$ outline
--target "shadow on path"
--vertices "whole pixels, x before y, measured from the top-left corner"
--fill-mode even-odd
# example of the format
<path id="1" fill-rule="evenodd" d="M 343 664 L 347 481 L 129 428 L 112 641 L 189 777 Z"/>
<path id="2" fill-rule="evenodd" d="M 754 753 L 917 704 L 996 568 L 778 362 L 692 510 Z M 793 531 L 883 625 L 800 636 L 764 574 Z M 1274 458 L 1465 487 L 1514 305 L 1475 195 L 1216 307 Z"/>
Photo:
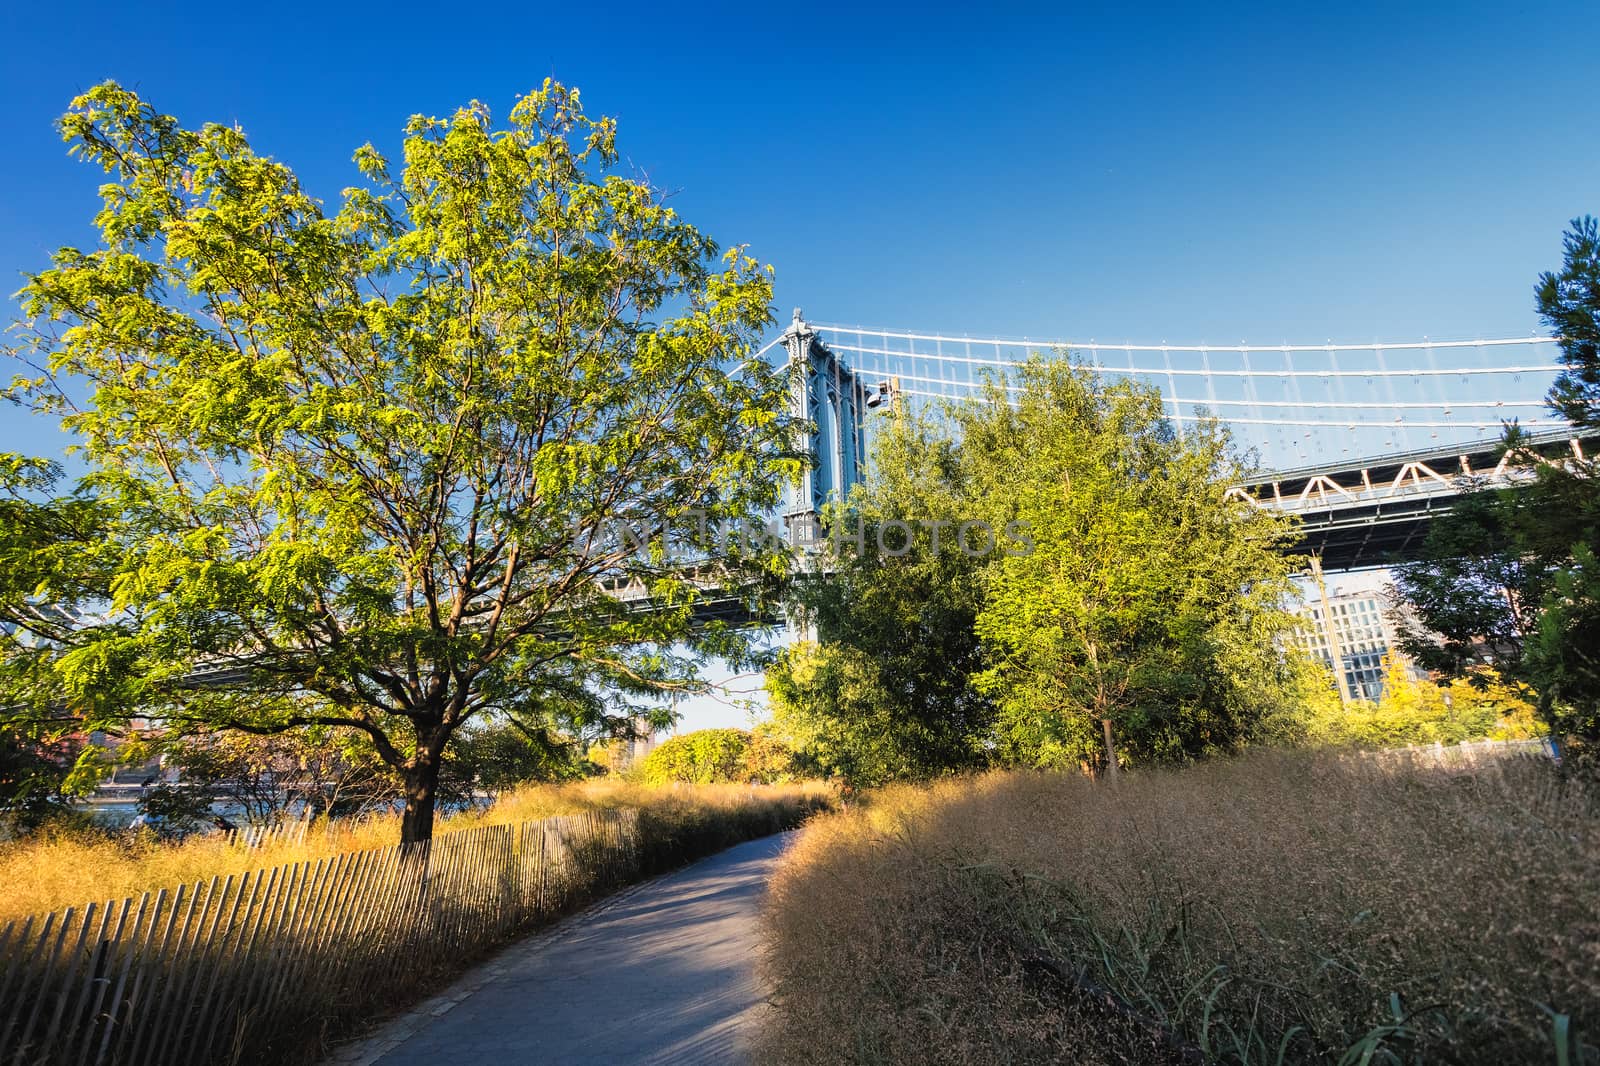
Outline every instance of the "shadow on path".
<path id="1" fill-rule="evenodd" d="M 384 1066 L 512 1066 L 516 1064 L 613 1063 L 737 1063 L 745 1061 L 747 1041 L 765 998 L 754 973 L 758 949 L 758 915 L 769 877 L 792 833 L 746 843 L 606 900 L 545 933 L 508 949 L 456 989 L 392 1024 L 374 1038 L 335 1057 L 332 1062 Z"/>

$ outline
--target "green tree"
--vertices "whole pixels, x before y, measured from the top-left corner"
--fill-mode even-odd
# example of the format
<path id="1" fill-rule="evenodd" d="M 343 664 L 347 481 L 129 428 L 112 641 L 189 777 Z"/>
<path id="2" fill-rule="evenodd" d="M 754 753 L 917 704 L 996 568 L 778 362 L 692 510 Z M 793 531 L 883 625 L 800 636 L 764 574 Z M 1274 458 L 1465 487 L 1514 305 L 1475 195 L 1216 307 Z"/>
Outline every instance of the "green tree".
<path id="1" fill-rule="evenodd" d="M 1432 525 L 1420 559 L 1397 568 L 1396 592 L 1416 617 L 1402 634 L 1402 648 L 1422 664 L 1453 677 L 1468 677 L 1474 665 L 1490 664 L 1514 680 L 1531 686 L 1539 695 L 1540 713 L 1551 729 L 1592 743 L 1600 739 L 1600 494 L 1600 468 L 1592 457 L 1540 464 L 1532 484 L 1477 492 Z M 1588 217 L 1575 220 L 1566 236 L 1563 270 L 1542 275 L 1535 290 L 1538 311 L 1557 338 L 1564 368 L 1550 391 L 1549 406 L 1580 428 L 1600 428 L 1600 225 Z M 1527 452 L 1527 435 L 1512 425 L 1502 446 L 1509 452 Z"/>
<path id="2" fill-rule="evenodd" d="M 706 784 L 741 780 L 750 738 L 747 732 L 737 729 L 702 729 L 666 740 L 649 753 L 641 763 L 640 774 L 647 783 L 657 785 L 675 782 Z"/>
<path id="3" fill-rule="evenodd" d="M 693 687 L 697 654 L 742 658 L 749 644 L 737 630 L 691 624 L 700 588 L 670 555 L 709 526 L 758 519 L 796 470 L 784 377 L 751 353 L 770 320 L 770 276 L 739 248 L 724 254 L 641 182 L 616 173 L 615 123 L 586 116 L 576 91 L 549 82 L 517 103 L 500 129 L 482 104 L 407 123 L 400 172 L 370 144 L 354 155 L 360 179 L 328 213 L 285 165 L 256 153 L 237 127 L 187 128 L 111 82 L 78 97 L 60 125 L 71 152 L 106 171 L 97 251 L 65 248 L 23 287 L 18 355 L 33 369 L 8 394 L 61 420 L 89 473 L 63 496 L 12 495 L 23 521 L 0 528 L 0 618 L 15 627 L 0 646 L 11 717 L 115 728 L 134 713 L 161 716 L 172 729 L 228 729 L 264 734 L 313 725 L 361 732 L 402 782 L 405 842 L 430 837 L 441 769 L 454 736 L 476 717 L 493 714 L 537 731 L 597 732 L 632 718 L 625 696 Z M 776 547 L 755 543 L 720 554 L 727 587 L 747 593 L 786 561 Z M 629 609 L 605 589 L 633 579 L 652 591 L 654 609 Z M 618 537 L 619 520 L 643 533 Z"/>
<path id="4" fill-rule="evenodd" d="M 879 434 L 870 482 L 831 518 L 834 538 L 851 550 L 824 555 L 826 577 L 801 586 L 800 598 L 819 639 L 789 648 L 769 677 L 775 723 L 802 756 L 829 773 L 863 785 L 998 761 L 1033 766 L 1116 766 L 1121 759 L 1179 758 L 1292 729 L 1283 705 L 1294 665 L 1272 649 L 1288 624 L 1289 563 L 1281 551 L 1293 534 L 1289 522 L 1229 496 L 1237 471 L 1225 438 L 1206 425 L 1180 440 L 1163 417 L 1159 393 L 1127 384 L 1112 385 L 1069 364 L 1034 361 L 1010 381 L 995 381 L 981 398 L 950 410 L 947 424 L 897 421 Z"/>
<path id="5" fill-rule="evenodd" d="M 1557 340 L 1564 369 L 1553 386 L 1549 398 L 1550 405 L 1576 426 L 1600 429 L 1600 222 L 1590 216 L 1574 219 L 1564 237 L 1564 261 L 1562 271 L 1542 273 L 1536 285 L 1536 303 L 1538 311 Z"/>
<path id="6" fill-rule="evenodd" d="M 81 737 L 57 733 L 42 735 L 0 724 L 0 835 L 19 835 L 71 813 L 70 798 L 91 788 L 99 773 L 83 773 L 78 767 L 98 767 L 103 760 L 103 753 L 84 743 Z"/>
<path id="7" fill-rule="evenodd" d="M 985 763 L 994 707 L 971 683 L 983 661 L 974 625 L 981 600 L 983 556 L 961 550 L 962 525 L 969 504 L 958 444 L 932 423 L 898 409 L 874 437 L 868 478 L 827 515 L 816 566 L 828 579 L 797 581 L 793 593 L 801 616 L 814 626 L 817 642 L 790 646 L 767 674 L 776 728 L 798 752 L 825 772 L 856 785 L 872 785 L 978 766 Z M 978 533 L 968 530 L 967 547 L 977 549 Z"/>
<path id="8" fill-rule="evenodd" d="M 754 783 L 769 784 L 788 783 L 804 776 L 803 760 L 782 738 L 773 723 L 769 721 L 756 724 L 750 732 L 747 746 L 739 773 L 740 779 Z"/>
<path id="9" fill-rule="evenodd" d="M 1033 550 L 999 555 L 988 568 L 976 629 L 993 662 L 976 680 L 999 704 L 999 740 L 1007 760 L 1037 766 L 1103 765 L 1113 775 L 1123 760 L 1181 757 L 1230 747 L 1252 737 L 1265 710 L 1262 700 L 1287 667 L 1272 649 L 1288 625 L 1289 563 L 1282 550 L 1294 535 L 1289 522 L 1228 494 L 1240 471 L 1221 430 L 1204 422 L 1180 438 L 1164 416 L 1159 391 L 1129 382 L 1105 383 L 1098 375 L 1063 362 L 1034 361 L 1022 367 L 1013 381 L 992 381 L 983 399 L 957 412 L 973 499 L 993 525 L 1026 522 Z M 1016 403 L 1008 402 L 1008 385 L 1017 386 Z"/>
<path id="10" fill-rule="evenodd" d="M 1536 627 L 1538 610 L 1553 576 L 1549 562 L 1521 552 L 1528 525 L 1540 522 L 1538 501 L 1526 491 L 1488 490 L 1463 496 L 1449 514 L 1433 522 L 1416 560 L 1395 567 L 1392 584 L 1396 601 L 1410 609 L 1394 612 L 1404 653 L 1424 669 L 1458 677 L 1476 664 L 1493 663 L 1501 668 L 1520 672 L 1529 632 Z"/>

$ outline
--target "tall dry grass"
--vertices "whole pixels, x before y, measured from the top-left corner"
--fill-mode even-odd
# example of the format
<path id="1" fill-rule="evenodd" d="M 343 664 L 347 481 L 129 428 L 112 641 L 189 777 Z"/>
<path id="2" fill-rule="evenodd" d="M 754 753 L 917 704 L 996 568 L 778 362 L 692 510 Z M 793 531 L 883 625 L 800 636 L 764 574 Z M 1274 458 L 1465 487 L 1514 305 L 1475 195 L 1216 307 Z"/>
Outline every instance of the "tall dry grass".
<path id="1" fill-rule="evenodd" d="M 172 843 L 85 831 L 44 831 L 21 840 L 0 843 L 0 922 L 96 900 L 137 896 L 140 892 L 322 857 L 391 845 L 399 840 L 399 816 L 387 815 L 312 824 L 301 843 L 274 842 L 254 849 L 232 846 L 219 834 Z M 659 869 L 749 837 L 789 827 L 806 814 L 827 804 L 829 793 L 820 783 L 779 786 L 702 785 L 652 788 L 603 778 L 568 784 L 527 786 L 502 794 L 490 807 L 442 817 L 437 835 L 490 824 L 510 824 L 596 809 L 635 808 L 640 809 L 649 868 Z"/>
<path id="2" fill-rule="evenodd" d="M 1600 789 L 1560 779 L 1548 763 L 1513 757 L 1476 769 L 1367 758 L 1271 754 L 1129 777 L 1117 785 L 1095 785 L 1076 777 L 1008 773 L 885 792 L 864 807 L 813 821 L 779 872 L 767 918 L 769 973 L 777 993 L 760 1052 L 770 1062 L 1493 1063 L 1600 1061 L 1592 1045 L 1600 1033 Z"/>

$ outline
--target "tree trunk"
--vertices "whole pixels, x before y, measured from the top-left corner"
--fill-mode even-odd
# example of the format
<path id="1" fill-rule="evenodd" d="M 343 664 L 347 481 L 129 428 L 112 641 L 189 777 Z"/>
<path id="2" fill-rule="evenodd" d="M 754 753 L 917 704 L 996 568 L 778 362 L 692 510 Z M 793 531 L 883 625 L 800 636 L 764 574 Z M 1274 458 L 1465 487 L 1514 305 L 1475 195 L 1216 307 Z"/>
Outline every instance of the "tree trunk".
<path id="1" fill-rule="evenodd" d="M 401 844 L 412 844 L 430 840 L 433 834 L 439 767 L 439 760 L 427 758 L 425 752 L 419 752 L 415 760 L 402 771 L 405 804 L 402 818 Z"/>
<path id="2" fill-rule="evenodd" d="M 1113 724 L 1109 718 L 1103 718 L 1102 723 L 1105 746 L 1107 773 L 1109 779 L 1117 779 L 1119 770 L 1114 740 Z"/>

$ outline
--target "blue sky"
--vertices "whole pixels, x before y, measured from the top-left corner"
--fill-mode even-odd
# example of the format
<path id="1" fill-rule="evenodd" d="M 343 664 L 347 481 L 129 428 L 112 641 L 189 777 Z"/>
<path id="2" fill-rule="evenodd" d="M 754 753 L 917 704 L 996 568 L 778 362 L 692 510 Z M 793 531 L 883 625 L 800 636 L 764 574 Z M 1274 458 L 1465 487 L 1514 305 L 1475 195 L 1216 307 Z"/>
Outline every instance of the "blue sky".
<path id="1" fill-rule="evenodd" d="M 7 60 L 0 68 L 0 271 L 10 292 L 60 244 L 88 244 L 98 175 L 67 158 L 50 124 L 76 92 L 111 76 L 187 122 L 235 121 L 328 201 L 353 177 L 349 154 L 366 139 L 392 148 L 408 114 L 445 112 L 476 97 L 502 113 L 548 74 L 582 87 L 588 108 L 618 117 L 623 155 L 676 196 L 677 209 L 723 243 L 744 243 L 777 268 L 779 317 L 799 303 L 813 319 L 875 326 L 1040 337 L 1111 337 L 1139 342 L 1310 342 L 1525 335 L 1538 328 L 1530 291 L 1537 272 L 1557 265 L 1565 221 L 1600 208 L 1600 78 L 1591 51 L 1600 28 L 1600 4 L 1297 4 L 1094 7 L 866 6 L 494 5 L 90 4 L 8 4 L 0 19 Z M 49 430 L 0 409 L 0 450 L 54 451 Z"/>

